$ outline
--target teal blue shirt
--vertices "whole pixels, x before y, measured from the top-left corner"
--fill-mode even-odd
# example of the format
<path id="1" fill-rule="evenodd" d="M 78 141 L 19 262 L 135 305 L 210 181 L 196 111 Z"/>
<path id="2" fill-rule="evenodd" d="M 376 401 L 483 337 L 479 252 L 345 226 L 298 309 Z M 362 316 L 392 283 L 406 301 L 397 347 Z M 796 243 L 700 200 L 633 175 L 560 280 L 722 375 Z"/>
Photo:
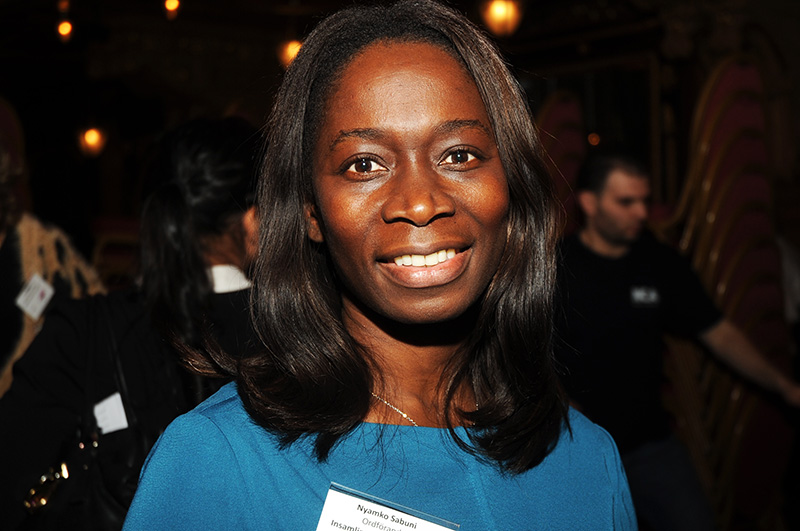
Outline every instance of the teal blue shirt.
<path id="1" fill-rule="evenodd" d="M 234 384 L 230 384 L 192 411 L 173 421 L 148 456 L 124 529 L 194 529 L 315 530 L 331 482 L 459 524 L 462 531 L 581 530 L 636 530 L 634 510 L 618 452 L 611 437 L 576 411 L 570 413 L 572 433 L 564 431 L 556 448 L 540 465 L 520 475 L 506 474 L 458 449 L 444 429 L 363 423 L 334 448 L 328 460 L 321 463 L 314 457 L 312 441 L 306 438 L 282 450 L 276 438 L 254 423 L 244 409 Z"/>

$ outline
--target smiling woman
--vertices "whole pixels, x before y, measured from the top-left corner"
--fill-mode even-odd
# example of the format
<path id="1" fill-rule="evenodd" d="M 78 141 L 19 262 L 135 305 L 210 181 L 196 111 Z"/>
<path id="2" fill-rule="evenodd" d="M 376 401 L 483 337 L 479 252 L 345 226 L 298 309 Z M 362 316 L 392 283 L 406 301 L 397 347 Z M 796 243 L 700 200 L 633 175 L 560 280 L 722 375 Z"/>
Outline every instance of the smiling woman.
<path id="1" fill-rule="evenodd" d="M 289 529 L 357 529 L 366 514 L 429 529 L 479 529 L 558 528 L 626 529 L 635 527 L 626 481 L 612 439 L 578 413 L 570 410 L 559 389 L 551 358 L 552 302 L 557 224 L 551 186 L 524 96 L 493 45 L 467 19 L 433 1 L 411 0 L 385 6 L 356 7 L 332 15 L 314 30 L 287 71 L 266 129 L 269 133 L 259 193 L 261 237 L 254 292 L 255 319 L 263 344 L 261 353 L 238 362 L 233 383 L 190 414 L 172 424 L 151 455 L 126 525 L 130 529 L 160 526 Z M 199 473 L 181 484 L 182 500 L 177 508 L 165 493 L 188 466 Z M 190 366 L 209 365 L 201 353 L 188 353 Z"/>
<path id="2" fill-rule="evenodd" d="M 449 321 L 463 315 L 485 290 L 497 268 L 505 247 L 509 204 L 508 187 L 488 117 L 474 82 L 458 60 L 442 48 L 425 43 L 388 41 L 368 46 L 341 73 L 331 89 L 314 153 L 313 202 L 309 203 L 309 236 L 314 242 L 325 243 L 343 288 L 343 320 L 361 322 L 358 332 L 375 338 L 384 336 L 360 310 L 359 303 L 387 318 L 404 323 Z M 430 424 L 437 425 L 437 410 L 422 403 L 412 405 L 417 417 L 432 416 Z M 429 361 L 442 368 L 453 353 L 442 349 L 442 359 Z M 399 267 L 395 261 L 407 255 L 412 264 Z M 388 349 L 399 353 L 402 345 Z M 443 252 L 445 261 L 439 262 L 439 252 Z M 455 251 L 448 259 L 447 249 Z"/>

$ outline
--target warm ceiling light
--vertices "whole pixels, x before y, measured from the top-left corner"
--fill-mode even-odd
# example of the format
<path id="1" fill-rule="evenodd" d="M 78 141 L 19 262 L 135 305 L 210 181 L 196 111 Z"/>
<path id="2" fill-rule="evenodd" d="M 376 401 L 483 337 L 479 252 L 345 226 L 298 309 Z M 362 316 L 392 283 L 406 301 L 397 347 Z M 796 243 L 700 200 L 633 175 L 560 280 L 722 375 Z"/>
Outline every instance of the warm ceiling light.
<path id="1" fill-rule="evenodd" d="M 181 5 L 179 0 L 165 0 L 163 6 L 164 4 L 165 13 L 168 20 L 173 20 L 177 17 L 178 11 Z"/>
<path id="2" fill-rule="evenodd" d="M 522 17 L 522 9 L 520 0 L 491 0 L 484 3 L 482 14 L 485 24 L 494 35 L 501 37 L 509 36 L 517 29 Z"/>
<path id="3" fill-rule="evenodd" d="M 279 59 L 284 68 L 288 68 L 289 65 L 298 53 L 303 44 L 300 41 L 296 40 L 283 41 L 279 46 L 278 51 Z"/>
<path id="4" fill-rule="evenodd" d="M 67 20 L 64 20 L 59 23 L 57 27 L 57 31 L 59 35 L 59 37 L 63 42 L 67 42 L 71 37 L 72 32 L 73 28 L 71 22 Z"/>
<path id="5" fill-rule="evenodd" d="M 69 10 L 70 4 L 69 0 L 58 0 L 57 8 L 60 13 L 67 13 Z"/>
<path id="6" fill-rule="evenodd" d="M 587 140 L 590 145 L 594 146 L 598 146 L 601 142 L 601 138 L 599 134 L 595 133 L 591 133 L 587 136 Z"/>
<path id="7" fill-rule="evenodd" d="M 88 128 L 79 134 L 79 144 L 81 152 L 86 156 L 94 157 L 100 154 L 104 149 L 107 139 L 106 135 L 102 130 L 95 128 Z"/>

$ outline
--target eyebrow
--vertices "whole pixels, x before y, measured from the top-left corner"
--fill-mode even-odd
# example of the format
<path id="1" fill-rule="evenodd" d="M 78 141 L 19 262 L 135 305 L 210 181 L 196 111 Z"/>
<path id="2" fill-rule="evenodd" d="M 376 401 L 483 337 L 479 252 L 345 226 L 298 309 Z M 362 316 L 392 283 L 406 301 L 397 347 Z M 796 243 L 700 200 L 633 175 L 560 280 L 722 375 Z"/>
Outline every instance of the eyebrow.
<path id="1" fill-rule="evenodd" d="M 333 150 L 338 144 L 349 138 L 358 138 L 366 140 L 377 140 L 385 137 L 385 133 L 378 129 L 372 128 L 357 128 L 348 130 L 341 130 L 329 145 L 329 150 Z M 435 128 L 436 134 L 444 134 L 465 129 L 478 129 L 490 137 L 492 132 L 479 120 L 465 119 L 457 119 L 444 122 Z"/>
<path id="2" fill-rule="evenodd" d="M 491 136 L 491 132 L 480 120 L 464 119 L 458 119 L 445 122 L 436 128 L 436 133 L 448 133 L 459 130 L 466 129 L 478 129 L 485 133 L 486 135 Z"/>
<path id="3" fill-rule="evenodd" d="M 368 140 L 374 140 L 382 138 L 384 135 L 380 130 L 372 128 L 356 128 L 358 129 L 342 130 L 339 133 L 329 145 L 329 150 L 331 151 L 340 143 L 349 138 L 353 137 Z"/>

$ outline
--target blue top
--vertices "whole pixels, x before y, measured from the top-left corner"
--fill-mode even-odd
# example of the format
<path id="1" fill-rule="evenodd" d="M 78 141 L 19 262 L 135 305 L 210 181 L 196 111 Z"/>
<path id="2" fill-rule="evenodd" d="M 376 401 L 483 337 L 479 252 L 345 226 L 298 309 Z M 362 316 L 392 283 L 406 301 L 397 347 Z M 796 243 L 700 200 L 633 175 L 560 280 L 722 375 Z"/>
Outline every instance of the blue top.
<path id="1" fill-rule="evenodd" d="M 254 423 L 244 409 L 234 384 L 230 384 L 192 411 L 176 419 L 163 434 L 148 457 L 124 529 L 214 529 L 315 530 L 331 481 L 460 525 L 463 531 L 636 529 L 635 515 L 619 455 L 611 436 L 574 410 L 570 414 L 572 435 L 565 431 L 556 448 L 540 465 L 520 475 L 502 474 L 497 468 L 481 462 L 456 447 L 445 429 L 364 423 L 335 446 L 326 462 L 319 463 L 313 454 L 313 440 L 306 438 L 282 450 L 276 438 Z"/>

